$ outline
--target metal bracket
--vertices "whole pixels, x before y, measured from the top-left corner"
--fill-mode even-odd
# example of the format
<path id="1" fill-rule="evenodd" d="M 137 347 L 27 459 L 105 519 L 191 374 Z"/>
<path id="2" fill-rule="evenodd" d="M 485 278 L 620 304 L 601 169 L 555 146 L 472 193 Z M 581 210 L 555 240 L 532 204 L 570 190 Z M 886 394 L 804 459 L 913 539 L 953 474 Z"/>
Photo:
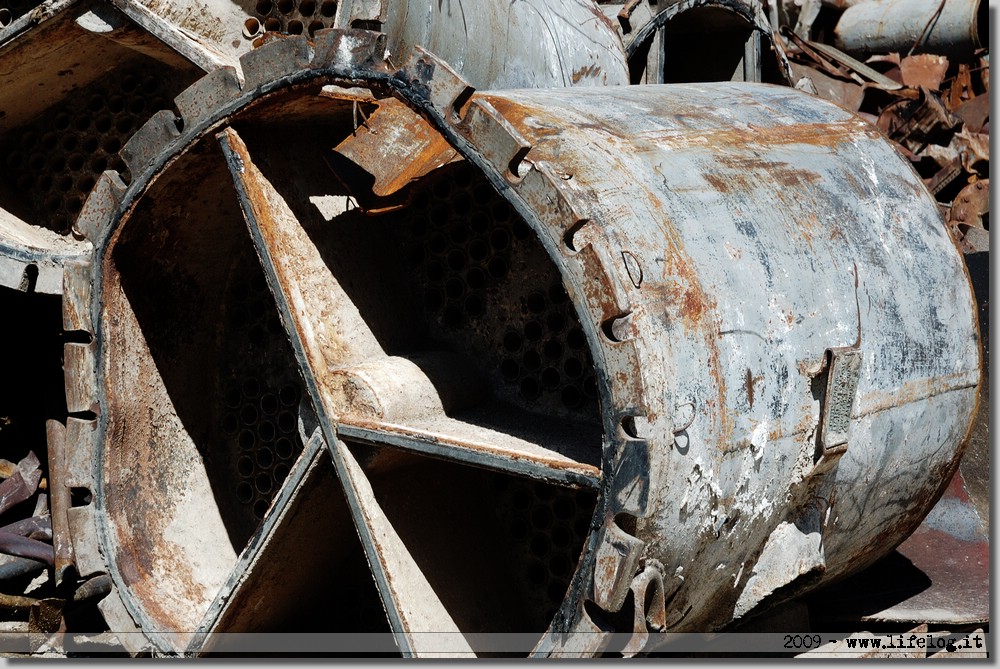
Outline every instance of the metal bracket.
<path id="1" fill-rule="evenodd" d="M 848 444 L 848 431 L 854 406 L 863 357 L 861 351 L 853 347 L 828 348 L 825 354 L 826 385 L 821 408 L 819 427 L 819 440 L 820 456 L 840 454 L 846 451 Z"/>

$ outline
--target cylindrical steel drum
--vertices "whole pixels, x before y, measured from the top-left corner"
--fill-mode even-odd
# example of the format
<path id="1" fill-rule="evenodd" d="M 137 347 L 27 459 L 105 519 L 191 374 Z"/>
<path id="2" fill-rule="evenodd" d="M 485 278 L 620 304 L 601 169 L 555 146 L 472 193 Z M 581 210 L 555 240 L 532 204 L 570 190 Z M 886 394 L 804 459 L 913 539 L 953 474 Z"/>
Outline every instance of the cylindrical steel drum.
<path id="1" fill-rule="evenodd" d="M 975 50 L 988 45 L 989 18 L 987 13 L 988 5 L 976 0 L 950 0 L 946 3 L 935 0 L 874 0 L 856 4 L 846 9 L 837 23 L 835 34 L 838 46 L 849 53 L 866 57 L 872 54 L 899 53 L 906 55 L 916 46 L 916 53 L 929 53 L 940 54 L 959 59 L 969 58 Z"/>
<path id="2" fill-rule="evenodd" d="M 869 564 L 898 545 L 933 505 L 958 462 L 975 405 L 980 374 L 975 308 L 962 261 L 919 177 L 874 128 L 832 104 L 787 88 L 734 83 L 477 93 L 440 59 L 419 50 L 405 66 L 384 62 L 385 38 L 365 31 L 331 31 L 311 45 L 300 39 L 279 40 L 243 57 L 244 85 L 225 73 L 207 77 L 177 98 L 180 119 L 158 114 L 136 137 L 129 156 L 156 156 L 131 168 L 130 184 L 107 172 L 85 207 L 81 225 L 99 240 L 97 262 L 68 274 L 67 321 L 94 335 L 94 344 L 67 343 L 66 367 L 76 485 L 95 490 L 96 505 L 71 508 L 81 574 L 108 570 L 117 588 L 101 605 L 114 629 L 136 626 L 162 650 L 203 652 L 212 645 L 196 632 L 282 630 L 310 602 L 335 601 L 349 584 L 375 586 L 312 622 L 318 630 L 393 630 L 404 654 L 489 653 L 473 632 L 535 632 L 535 654 L 600 653 L 611 631 L 635 633 L 626 652 L 643 650 L 648 629 L 709 631 Z"/>

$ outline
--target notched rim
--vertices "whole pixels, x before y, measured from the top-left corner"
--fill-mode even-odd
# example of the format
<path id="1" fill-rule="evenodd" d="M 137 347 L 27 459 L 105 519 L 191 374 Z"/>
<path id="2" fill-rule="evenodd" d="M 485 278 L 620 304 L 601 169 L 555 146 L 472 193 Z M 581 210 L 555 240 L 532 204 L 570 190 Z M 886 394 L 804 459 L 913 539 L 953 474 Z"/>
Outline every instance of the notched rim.
<path id="1" fill-rule="evenodd" d="M 332 84 L 347 88 L 360 86 L 400 99 L 434 127 L 474 166 L 532 227 L 585 318 L 580 319 L 594 360 L 605 436 L 601 460 L 602 482 L 582 559 L 574 570 L 569 592 L 539 645 L 541 652 L 559 635 L 581 625 L 596 630 L 583 606 L 613 584 L 594 584 L 596 555 L 606 536 L 623 532 L 615 520 L 621 513 L 641 513 L 642 508 L 625 508 L 613 501 L 631 480 L 617 483 L 624 453 L 646 452 L 647 443 L 622 429 L 623 423 L 645 413 L 641 378 L 626 384 L 608 375 L 606 350 L 615 349 L 614 358 L 631 360 L 630 368 L 639 369 L 639 351 L 633 339 L 615 341 L 602 333 L 602 322 L 629 312 L 627 290 L 612 261 L 611 240 L 595 229 L 572 247 L 567 236 L 588 220 L 584 206 L 547 164 L 531 162 L 530 147 L 498 113 L 472 97 L 474 89 L 442 61 L 419 48 L 406 66 L 394 72 L 383 58 L 386 35 L 365 30 L 330 29 L 316 33 L 315 42 L 299 36 L 276 38 L 240 59 L 246 82 L 240 87 L 233 71 L 224 67 L 200 79 L 177 97 L 178 118 L 158 114 L 137 132 L 128 152 L 135 164 L 143 166 L 127 186 L 116 172 L 106 172 L 84 206 L 81 225 L 95 241 L 90 319 L 94 343 L 96 430 L 92 478 L 95 482 L 95 531 L 100 546 L 115 546 L 102 500 L 102 474 L 108 417 L 100 411 L 107 389 L 102 360 L 106 358 L 100 307 L 111 255 L 122 226 L 146 191 L 169 166 L 234 115 L 296 85 Z M 153 643 L 168 650 L 175 646 L 150 628 L 144 612 L 122 589 L 123 580 L 112 558 L 104 556 L 123 606 L 107 605 L 108 624 L 121 629 L 141 628 Z M 631 578 L 615 586 L 615 599 L 625 596 Z M 584 266 L 601 271 L 584 275 Z M 558 203 L 554 210 L 540 203 Z"/>

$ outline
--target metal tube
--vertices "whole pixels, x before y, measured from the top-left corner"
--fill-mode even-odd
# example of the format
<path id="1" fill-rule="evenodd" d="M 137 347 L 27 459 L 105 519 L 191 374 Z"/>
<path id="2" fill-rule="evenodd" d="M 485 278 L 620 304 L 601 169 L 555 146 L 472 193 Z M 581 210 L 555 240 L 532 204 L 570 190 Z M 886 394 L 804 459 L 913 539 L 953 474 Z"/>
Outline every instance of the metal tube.
<path id="1" fill-rule="evenodd" d="M 46 566 L 44 562 L 25 558 L 6 555 L 0 555 L 0 582 L 39 572 L 45 569 Z"/>
<path id="2" fill-rule="evenodd" d="M 48 516 L 34 516 L 0 527 L 0 531 L 7 532 L 35 539 L 44 539 L 51 540 L 52 533 L 51 524 L 51 518 Z"/>
<path id="3" fill-rule="evenodd" d="M 352 42 L 369 36 L 329 33 L 330 44 L 316 43 L 312 75 L 326 86 L 354 88 L 363 80 L 377 101 L 392 93 L 422 116 L 487 180 L 539 241 L 580 324 L 581 345 L 591 354 L 603 436 L 598 504 L 567 595 L 537 653 L 559 653 L 573 630 L 593 632 L 616 611 L 642 623 L 653 614 L 666 631 L 710 631 L 870 564 L 890 551 L 920 522 L 957 466 L 975 406 L 980 367 L 975 311 L 963 263 L 925 186 L 891 144 L 866 122 L 830 103 L 788 88 L 731 83 L 471 92 L 446 64 L 425 51 L 384 89 L 386 63 L 363 60 L 384 53 L 384 42 Z M 102 194 L 91 197 L 92 211 L 113 211 L 95 273 L 96 339 L 104 342 L 93 402 L 102 407 L 95 468 L 101 499 L 85 540 L 101 547 L 127 612 L 108 614 L 147 630 L 154 643 L 173 648 L 153 630 L 198 624 L 234 561 L 208 469 L 177 470 L 195 455 L 196 443 L 180 420 L 152 440 L 144 422 L 131 419 L 136 406 L 165 404 L 177 382 L 159 376 L 149 351 L 127 348 L 139 328 L 150 333 L 157 322 L 123 298 L 136 273 L 120 257 L 160 258 L 158 245 L 128 247 L 129 241 L 148 237 L 148 223 L 130 217 L 140 199 L 176 189 L 186 195 L 193 181 L 213 188 L 223 168 L 208 164 L 199 180 L 177 167 L 162 175 L 137 169 L 126 195 L 105 207 Z M 308 340 L 310 395 L 327 401 L 314 369 L 345 369 L 383 353 L 368 338 L 381 322 L 414 323 L 415 319 L 375 320 L 366 300 L 356 305 L 343 289 L 352 272 L 321 254 L 287 205 L 254 165 L 248 150 L 227 164 L 243 193 L 248 228 L 286 323 L 295 315 L 295 337 L 319 314 L 343 328 Z M 246 86 L 212 116 L 181 124 L 187 135 L 157 149 L 168 155 L 199 140 L 196 129 L 251 113 L 253 96 L 292 71 L 302 84 L 301 40 L 274 41 L 245 59 Z M 355 49 L 348 81 L 321 54 L 350 52 Z M 518 269 L 515 259 L 495 257 L 488 270 L 498 279 Z M 217 81 L 208 78 L 188 97 L 217 96 Z M 157 214 L 158 229 L 188 233 L 173 217 Z M 212 286 L 216 262 L 189 265 Z M 288 294 L 303 287 L 303 307 L 291 310 Z M 200 377 L 203 358 L 184 361 Z M 232 212 L 222 200 L 205 214 Z M 310 285 L 301 269 L 327 278 Z M 345 96 L 341 117 L 349 124 L 351 104 Z M 202 573 L 176 567 L 188 560 Z M 392 149 L 392 134 L 376 133 Z"/>
<path id="4" fill-rule="evenodd" d="M 51 518 L 52 538 L 55 560 L 55 577 L 57 585 L 61 583 L 69 567 L 73 564 L 74 558 L 71 533 L 67 514 L 72 505 L 66 459 L 65 426 L 58 421 L 48 420 L 46 426 L 49 456 L 49 475 L 52 481 L 51 500 Z"/>
<path id="5" fill-rule="evenodd" d="M 906 55 L 912 50 L 916 53 L 934 53 L 956 58 L 966 58 L 987 42 L 985 33 L 988 29 L 988 17 L 980 0 L 877 0 L 857 4 L 844 11 L 835 30 L 837 45 L 849 54 L 864 56 L 876 53 L 896 52 Z"/>
<path id="6" fill-rule="evenodd" d="M 10 555 L 43 561 L 53 565 L 54 555 L 52 546 L 39 541 L 20 536 L 9 532 L 0 531 L 0 552 Z"/>

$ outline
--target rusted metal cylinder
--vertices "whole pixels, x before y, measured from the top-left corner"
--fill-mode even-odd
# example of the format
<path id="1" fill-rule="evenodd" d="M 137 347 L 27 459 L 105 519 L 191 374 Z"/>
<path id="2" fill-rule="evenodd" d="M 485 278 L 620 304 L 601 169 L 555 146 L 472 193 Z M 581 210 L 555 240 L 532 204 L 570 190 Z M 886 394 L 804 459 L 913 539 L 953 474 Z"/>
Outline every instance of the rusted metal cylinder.
<path id="1" fill-rule="evenodd" d="M 330 28 L 378 30 L 388 35 L 389 61 L 398 64 L 406 62 L 416 45 L 438 53 L 473 85 L 480 88 L 626 84 L 628 79 L 621 39 L 593 0 L 543 0 L 531 3 L 499 3 L 486 0 L 465 0 L 460 3 L 415 3 L 404 0 L 260 0 L 254 2 L 182 0 L 125 0 L 123 10 L 161 32 L 174 32 L 178 24 L 197 37 L 185 45 L 194 54 L 238 67 L 238 56 L 259 45 L 265 32 L 312 36 L 318 31 Z"/>
<path id="2" fill-rule="evenodd" d="M 846 9 L 837 23 L 835 34 L 838 46 L 848 53 L 860 56 L 896 52 L 906 55 L 916 45 L 915 53 L 934 53 L 956 58 L 968 58 L 977 49 L 988 44 L 989 19 L 987 13 L 988 5 L 975 0 L 876 0 L 869 2 L 861 2 Z"/>
<path id="3" fill-rule="evenodd" d="M 433 654 L 415 632 L 454 632 L 460 641 L 447 652 L 478 652 L 461 634 L 539 624 L 536 654 L 599 653 L 615 620 L 637 620 L 629 653 L 644 649 L 649 624 L 670 631 L 710 631 L 870 564 L 902 541 L 939 497 L 962 453 L 980 382 L 976 315 L 964 265 L 924 184 L 876 129 L 834 105 L 791 89 L 734 83 L 476 92 L 439 58 L 420 50 L 405 66 L 384 62 L 385 38 L 365 31 L 334 31 L 307 52 L 302 38 L 276 41 L 244 59 L 249 82 L 209 77 L 178 98 L 184 134 L 168 141 L 148 131 L 160 161 L 135 172 L 128 191 L 92 195 L 88 224 L 101 231 L 93 274 L 71 277 L 69 294 L 89 296 L 85 327 L 103 345 L 72 355 L 66 371 L 72 406 L 100 406 L 78 432 L 76 479 L 94 488 L 97 505 L 73 510 L 84 542 L 75 547 L 82 575 L 108 570 L 119 594 L 102 600 L 112 626 L 133 620 L 161 649 L 198 651 L 192 631 L 239 631 L 283 624 L 303 598 L 344 587 L 345 577 L 315 583 L 309 569 L 347 562 L 353 529 L 404 654 Z M 560 509 L 515 497 L 511 531 L 483 522 L 492 494 L 524 485 L 540 486 L 539 499 L 564 499 L 545 486 L 580 492 Z M 531 578 L 541 555 L 554 567 L 539 578 L 554 602 L 538 602 L 536 587 L 496 587 L 479 577 L 493 565 Z M 433 364 L 443 349 L 462 362 L 463 405 L 450 405 Z M 298 437 L 292 471 L 274 476 L 275 432 Z M 560 537 L 557 519 L 583 514 L 579 544 Z M 407 507 L 435 499 L 448 522 L 426 524 L 437 512 L 405 516 Z M 323 143 L 296 131 L 321 106 Z M 549 556 L 554 545 L 570 545 L 576 562 L 571 568 Z M 467 521 L 485 535 L 473 540 L 454 529 Z"/>
<path id="4" fill-rule="evenodd" d="M 776 37 L 761 4 L 755 0 L 682 0 L 675 3 L 664 5 L 654 12 L 644 2 L 634 6 L 627 19 L 618 14 L 633 83 L 681 83 L 701 81 L 748 81 L 787 84 L 791 79 L 788 62 L 780 39 Z"/>
<path id="5" fill-rule="evenodd" d="M 475 0 L 459 3 L 391 3 L 385 11 L 386 21 L 383 31 L 389 36 L 388 47 L 394 61 L 405 60 L 417 45 L 438 55 L 476 88 L 524 88 L 627 84 L 629 80 L 621 39 L 611 23 L 592 0 L 546 0 L 530 3 L 500 3 L 489 0 Z"/>
<path id="6" fill-rule="evenodd" d="M 666 629 L 706 630 L 748 613 L 780 590 L 782 597 L 862 568 L 903 540 L 935 502 L 959 460 L 973 413 L 980 376 L 975 309 L 965 270 L 927 190 L 876 131 L 841 109 L 792 90 L 733 85 L 697 85 L 659 90 L 575 91 L 543 96 L 525 92 L 482 96 L 531 144 L 530 162 L 571 176 L 580 228 L 549 235 L 553 246 L 569 256 L 563 267 L 574 298 L 587 301 L 597 365 L 603 372 L 606 434 L 620 433 L 617 449 L 606 446 L 605 463 L 617 462 L 593 549 L 594 578 L 580 592 L 609 612 L 622 606 L 637 566 L 644 563 L 662 580 Z M 596 137 L 612 130 L 621 140 L 612 153 Z"/>

